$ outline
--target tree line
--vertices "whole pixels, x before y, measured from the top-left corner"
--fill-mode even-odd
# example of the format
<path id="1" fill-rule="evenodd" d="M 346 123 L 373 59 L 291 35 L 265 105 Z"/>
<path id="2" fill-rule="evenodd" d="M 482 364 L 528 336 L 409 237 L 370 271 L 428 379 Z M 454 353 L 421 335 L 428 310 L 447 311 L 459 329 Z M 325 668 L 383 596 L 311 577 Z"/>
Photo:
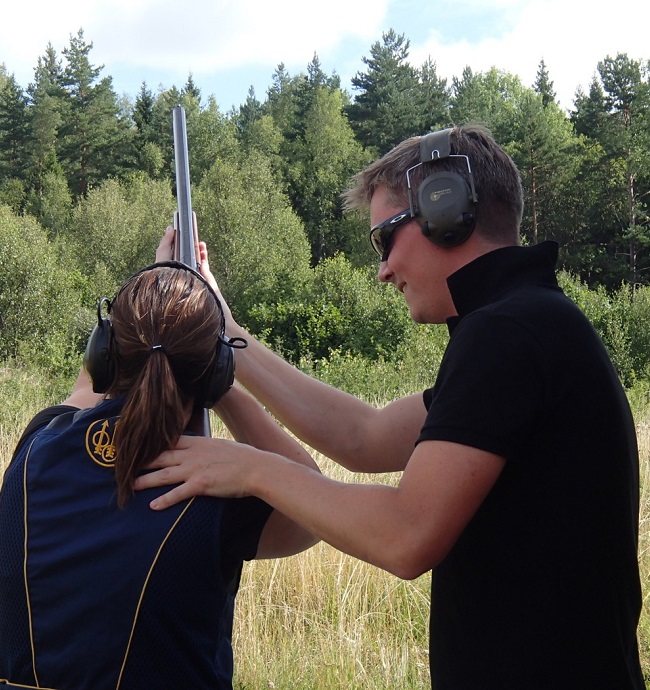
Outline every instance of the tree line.
<path id="1" fill-rule="evenodd" d="M 92 45 L 79 29 L 59 56 L 50 43 L 36 64 L 33 81 L 23 89 L 5 65 L 0 64 L 0 316 L 0 358 L 46 359 L 49 364 L 75 363 L 93 315 L 90 306 L 99 294 L 110 294 L 126 276 L 150 262 L 159 237 L 175 209 L 171 108 L 180 103 L 186 110 L 194 205 L 221 284 L 239 318 L 296 362 L 318 366 L 352 357 L 375 363 L 400 357 L 400 345 L 415 336 L 400 298 L 368 279 L 376 263 L 367 243 L 368 220 L 358 214 L 343 214 L 340 195 L 354 173 L 406 137 L 470 121 L 487 125 L 521 170 L 526 199 L 522 232 L 525 243 L 555 238 L 561 245 L 561 265 L 583 299 L 611 329 L 607 335 L 629 377 L 644 375 L 645 355 L 637 352 L 641 338 L 611 325 L 621 318 L 622 305 L 641 310 L 650 276 L 650 226 L 647 207 L 650 188 L 650 65 L 621 54 L 603 57 L 587 90 L 578 86 L 573 108 L 567 113 L 557 104 L 551 76 L 541 59 L 535 83 L 527 87 L 515 76 L 497 68 L 477 73 L 469 67 L 449 82 L 439 76 L 433 58 L 416 68 L 409 61 L 409 39 L 390 30 L 372 45 L 347 93 L 336 74 L 325 74 L 316 54 L 304 72 L 292 75 L 280 63 L 262 100 L 251 87 L 244 103 L 224 114 L 213 94 L 205 98 L 189 75 L 184 86 L 151 90 L 144 81 L 136 98 L 118 97 L 103 67 L 92 63 Z"/>

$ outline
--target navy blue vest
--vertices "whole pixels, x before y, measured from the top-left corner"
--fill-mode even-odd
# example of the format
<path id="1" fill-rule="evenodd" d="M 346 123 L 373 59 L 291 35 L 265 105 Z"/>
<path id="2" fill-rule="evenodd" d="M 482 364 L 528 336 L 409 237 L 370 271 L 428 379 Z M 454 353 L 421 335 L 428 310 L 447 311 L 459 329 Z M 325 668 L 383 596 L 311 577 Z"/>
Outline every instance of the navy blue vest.
<path id="1" fill-rule="evenodd" d="M 230 540 L 246 543 L 242 557 L 253 557 L 268 510 L 258 511 L 258 516 L 245 525 L 246 534 L 222 533 L 227 513 L 237 501 L 195 498 L 158 513 L 149 509 L 148 503 L 167 488 L 139 491 L 123 510 L 117 507 L 112 438 L 122 402 L 106 401 L 92 409 L 62 415 L 27 439 L 6 471 L 0 502 L 0 678 L 27 685 L 72 690 L 131 688 L 232 688 L 231 634 L 234 599 L 242 561 L 224 567 L 224 542 Z"/>

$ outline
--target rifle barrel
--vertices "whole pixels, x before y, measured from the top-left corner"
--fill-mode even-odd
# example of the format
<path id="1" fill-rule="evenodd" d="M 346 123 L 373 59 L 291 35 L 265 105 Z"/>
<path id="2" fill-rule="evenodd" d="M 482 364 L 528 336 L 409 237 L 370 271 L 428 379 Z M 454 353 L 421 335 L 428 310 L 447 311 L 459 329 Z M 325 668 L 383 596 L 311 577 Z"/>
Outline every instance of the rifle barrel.
<path id="1" fill-rule="evenodd" d="M 175 106 L 173 110 L 173 127 L 177 199 L 178 209 L 176 219 L 175 259 L 193 268 L 197 268 L 198 264 L 195 250 L 194 231 L 192 213 L 188 148 L 185 109 L 181 106 Z"/>

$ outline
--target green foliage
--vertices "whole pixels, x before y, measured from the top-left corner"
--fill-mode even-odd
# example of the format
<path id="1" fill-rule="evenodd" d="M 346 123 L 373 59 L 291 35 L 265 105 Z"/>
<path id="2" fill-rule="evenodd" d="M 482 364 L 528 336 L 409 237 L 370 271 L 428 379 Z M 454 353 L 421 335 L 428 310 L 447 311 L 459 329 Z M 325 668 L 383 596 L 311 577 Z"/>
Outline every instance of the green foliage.
<path id="1" fill-rule="evenodd" d="M 312 272 L 303 294 L 290 302 L 276 301 L 258 304 L 250 312 L 250 325 L 283 352 L 286 357 L 295 363 L 306 358 L 322 359 L 337 351 L 344 354 L 359 355 L 370 360 L 391 357 L 409 329 L 410 321 L 401 296 L 389 287 L 378 283 L 367 269 L 354 268 L 344 256 L 340 254 L 320 263 Z"/>
<path id="2" fill-rule="evenodd" d="M 347 185 L 350 177 L 371 160 L 355 140 L 351 128 L 343 114 L 343 101 L 341 93 L 322 86 L 313 89 L 312 100 L 304 115 L 304 134 L 296 138 L 289 149 L 290 157 L 287 173 L 293 205 L 304 222 L 312 252 L 312 262 L 315 264 L 341 250 L 345 244 L 345 225 L 342 221 L 341 193 Z"/>
<path id="3" fill-rule="evenodd" d="M 421 88 L 420 75 L 408 62 L 410 42 L 404 35 L 398 35 L 392 29 L 382 34 L 382 42 L 376 41 L 370 49 L 370 57 L 361 58 L 368 70 L 357 73 L 352 80 L 352 87 L 359 92 L 347 109 L 351 125 L 358 139 L 364 146 L 382 154 L 407 137 L 420 134 L 431 126 L 432 122 L 422 122 L 428 110 L 436 100 L 436 96 L 445 94 L 444 82 L 438 81 L 435 75 L 435 68 L 429 62 L 424 69 L 424 87 Z M 431 119 L 437 121 L 446 119 L 443 113 L 436 113 Z M 439 93 L 432 94 L 432 90 Z"/>
<path id="4" fill-rule="evenodd" d="M 559 282 L 564 291 L 582 310 L 598 332 L 606 346 L 621 379 L 626 386 L 632 386 L 638 378 L 648 378 L 650 371 L 650 295 L 650 287 L 637 288 L 634 293 L 627 285 L 623 285 L 615 292 L 609 293 L 601 286 L 590 290 L 582 281 L 564 272 L 559 274 Z"/>
<path id="5" fill-rule="evenodd" d="M 29 211 L 39 220 L 41 225 L 50 231 L 50 236 L 54 237 L 60 234 L 64 234 L 69 231 L 73 205 L 73 198 L 60 165 L 57 165 L 43 175 L 39 189 L 32 192 L 28 204 Z"/>
<path id="6" fill-rule="evenodd" d="M 79 262 L 88 276 L 95 276 L 101 294 L 110 294 L 132 273 L 153 262 L 156 248 L 165 228 L 172 221 L 175 205 L 168 182 L 150 180 L 140 176 L 134 176 L 126 182 L 109 180 L 99 187 L 90 191 L 87 198 L 80 200 L 74 210 L 69 238 L 74 243 Z"/>
<path id="7" fill-rule="evenodd" d="M 78 366 L 79 331 L 82 314 L 81 296 L 84 282 L 79 273 L 59 260 L 59 252 L 49 240 L 46 233 L 33 218 L 26 216 L 17 217 L 6 207 L 0 207 L 0 264 L 3 268 L 0 274 L 0 361 L 10 358 L 65 372 Z"/>
<path id="8" fill-rule="evenodd" d="M 298 364 L 302 370 L 334 386 L 371 402 L 378 404 L 404 396 L 420 392 L 432 386 L 435 381 L 440 363 L 448 342 L 448 332 L 446 327 L 441 325 L 425 326 L 410 323 L 401 340 L 394 343 L 394 349 L 390 358 L 381 357 L 372 359 L 362 354 L 339 350 L 331 351 L 328 356 L 317 360 L 307 357 L 302 358 Z"/>
<path id="9" fill-rule="evenodd" d="M 84 195 L 93 187 L 108 177 L 119 174 L 124 168 L 130 134 L 126 123 L 121 117 L 116 95 L 113 90 L 111 77 L 99 78 L 102 68 L 92 65 L 89 56 L 93 44 L 85 42 L 83 32 L 79 30 L 76 36 L 71 36 L 69 46 L 62 50 L 67 62 L 63 70 L 61 82 L 66 94 L 61 110 L 62 114 L 59 154 L 72 191 L 76 195 Z"/>
<path id="10" fill-rule="evenodd" d="M 302 225 L 278 187 L 270 162 L 258 153 L 252 151 L 246 155 L 226 160 L 218 158 L 199 184 L 193 196 L 193 202 L 200 221 L 200 235 L 207 243 L 211 253 L 211 266 L 237 318 L 245 321 L 249 312 L 256 304 L 288 299 L 300 292 L 307 277 L 309 262 L 309 248 Z"/>
<path id="11" fill-rule="evenodd" d="M 8 77 L 3 87 L 0 91 L 0 174 L 13 178 L 24 179 L 27 161 L 22 152 L 26 149 L 29 132 L 27 112 L 27 100 L 22 90 L 13 76 Z"/>

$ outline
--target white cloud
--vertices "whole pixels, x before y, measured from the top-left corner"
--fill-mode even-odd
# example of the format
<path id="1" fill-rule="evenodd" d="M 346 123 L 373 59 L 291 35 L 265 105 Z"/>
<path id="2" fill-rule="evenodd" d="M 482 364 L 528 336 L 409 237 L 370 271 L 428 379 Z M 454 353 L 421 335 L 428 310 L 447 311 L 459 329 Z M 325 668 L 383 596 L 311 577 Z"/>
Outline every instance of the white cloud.
<path id="1" fill-rule="evenodd" d="M 130 86 L 115 85 L 118 91 L 144 81 L 154 85 L 160 78 L 167 86 L 182 83 L 191 71 L 197 83 L 239 69 L 240 78 L 245 71 L 266 70 L 269 78 L 277 65 L 283 62 L 291 74 L 304 70 L 316 52 L 329 73 L 334 70 L 345 80 L 364 67 L 361 59 L 388 28 L 388 16 L 400 18 L 411 43 L 410 58 L 418 67 L 431 55 L 442 77 L 460 76 L 467 65 L 480 72 L 494 66 L 519 75 L 525 85 L 533 85 L 540 59 L 544 59 L 562 106 L 570 109 L 577 86 L 588 87 L 599 60 L 622 51 L 635 59 L 648 59 L 647 27 L 650 22 L 650 3 L 646 0 L 620 0 L 606 10 L 587 0 L 461 0 L 451 4 L 434 0 L 425 8 L 413 0 L 333 0 L 311 4 L 299 0 L 59 0 L 21 0 L 5 4 L 0 30 L 0 59 L 24 88 L 32 79 L 37 60 L 50 41 L 59 54 L 79 28 L 84 28 L 85 40 L 93 42 L 92 63 L 105 66 L 104 75 L 131 74 Z M 446 23 L 461 40 L 451 40 L 439 27 Z M 433 27 L 424 40 L 423 24 L 428 23 Z M 482 37 L 469 42 L 463 35 Z"/>
<path id="2" fill-rule="evenodd" d="M 587 90 L 599 62 L 609 55 L 613 57 L 618 53 L 627 53 L 631 59 L 648 59 L 647 27 L 650 19 L 650 4 L 645 0 L 621 0 L 606 9 L 590 2 L 565 0 L 503 0 L 504 7 L 510 7 L 515 16 L 515 26 L 497 39 L 488 37 L 475 43 L 462 41 L 447 45 L 442 36 L 433 31 L 427 41 L 410 49 L 414 64 L 420 64 L 430 55 L 437 65 L 439 75 L 443 77 L 461 76 L 463 70 L 468 64 L 474 72 L 487 70 L 494 66 L 520 76 L 525 85 L 532 86 L 541 60 L 543 58 L 560 102 L 564 108 L 571 108 L 576 89 L 580 86 Z"/>
<path id="3" fill-rule="evenodd" d="M 327 3 L 307 4 L 300 0 L 243 0 L 236 3 L 231 0 L 70 0 L 53 3 L 49 0 L 12 3 L 3 10 L 3 21 L 0 25 L 0 59 L 23 85 L 30 80 L 39 55 L 43 54 L 49 41 L 59 53 L 79 28 L 83 28 L 85 40 L 93 42 L 92 62 L 96 64 L 105 64 L 110 75 L 112 65 L 127 64 L 135 71 L 151 68 L 169 71 L 171 76 L 203 73 L 248 65 L 300 64 L 304 68 L 316 52 L 319 56 L 332 53 L 344 41 L 350 38 L 368 41 L 376 37 L 388 0 L 331 0 Z"/>

